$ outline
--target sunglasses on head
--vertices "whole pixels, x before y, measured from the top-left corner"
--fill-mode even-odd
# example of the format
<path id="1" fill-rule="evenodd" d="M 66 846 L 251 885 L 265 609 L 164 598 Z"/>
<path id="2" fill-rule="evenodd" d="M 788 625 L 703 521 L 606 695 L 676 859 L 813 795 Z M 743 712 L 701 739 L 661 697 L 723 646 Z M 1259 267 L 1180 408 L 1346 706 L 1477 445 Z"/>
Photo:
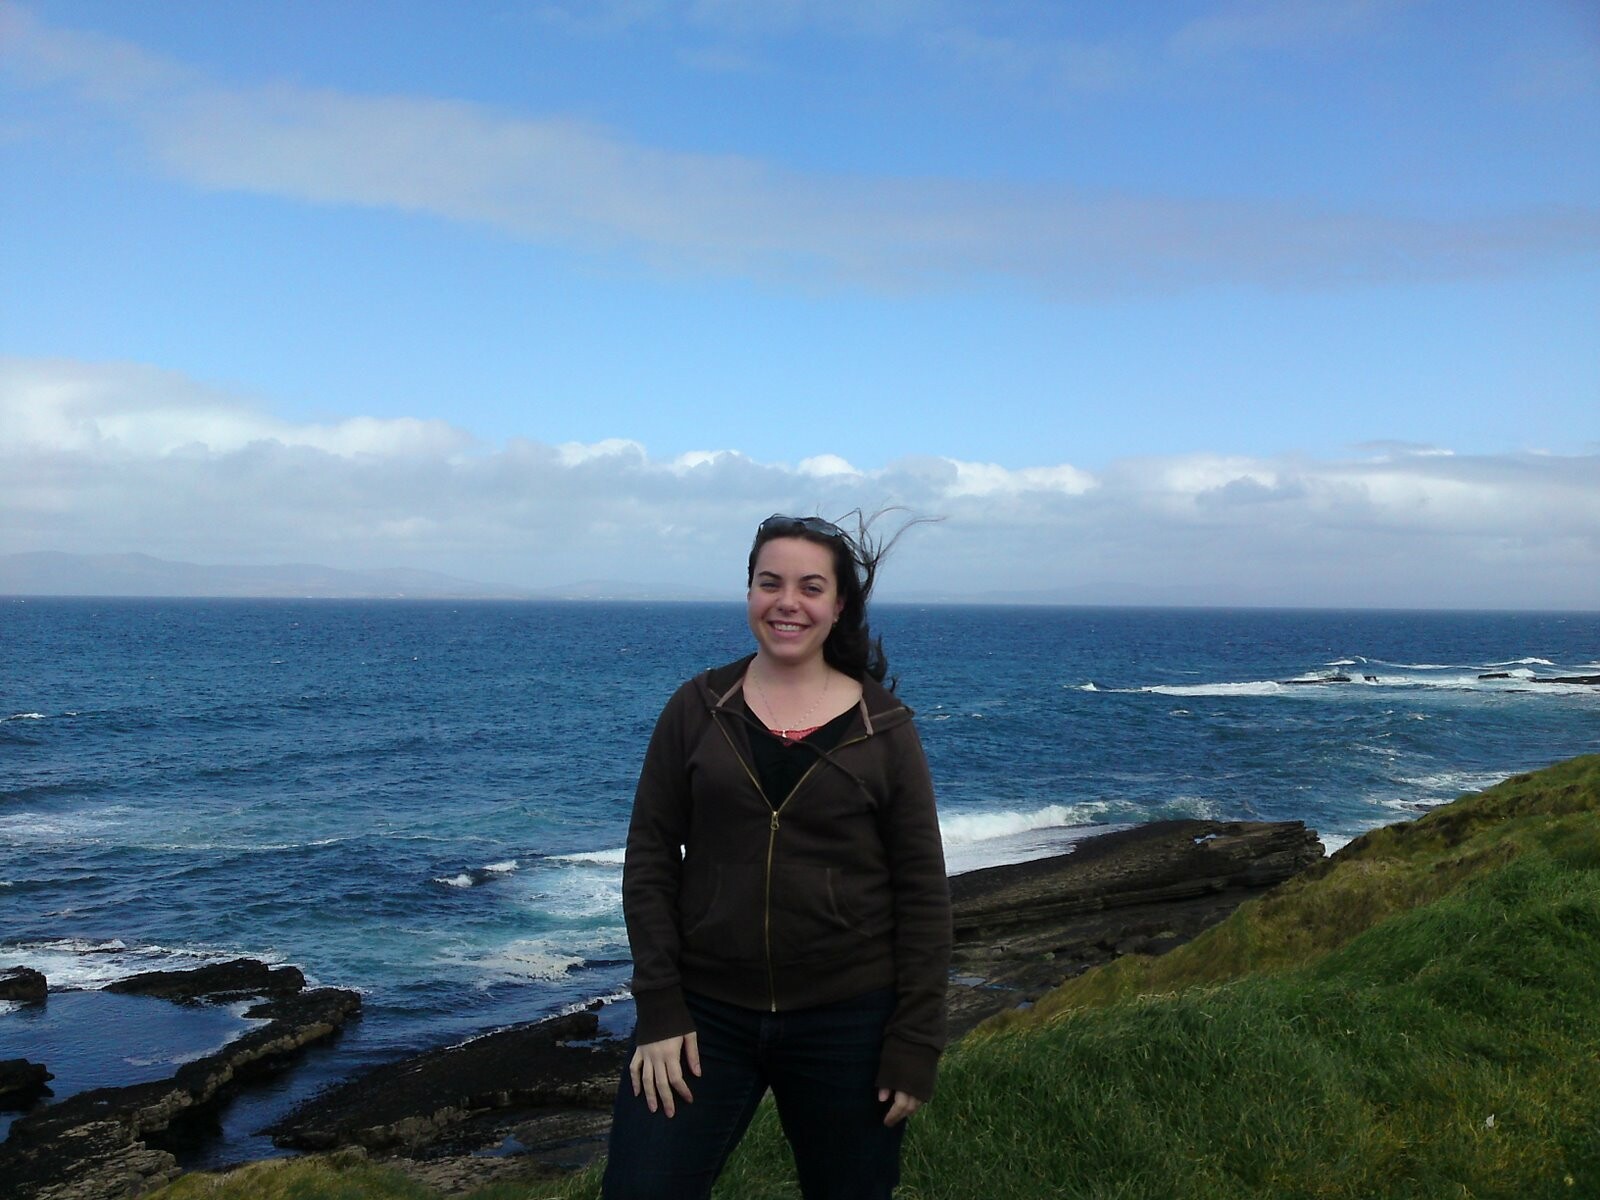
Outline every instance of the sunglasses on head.
<path id="1" fill-rule="evenodd" d="M 779 514 L 774 514 L 762 522 L 758 529 L 758 534 L 774 534 L 799 530 L 830 538 L 844 538 L 844 533 L 838 526 L 819 517 L 798 517 Z"/>

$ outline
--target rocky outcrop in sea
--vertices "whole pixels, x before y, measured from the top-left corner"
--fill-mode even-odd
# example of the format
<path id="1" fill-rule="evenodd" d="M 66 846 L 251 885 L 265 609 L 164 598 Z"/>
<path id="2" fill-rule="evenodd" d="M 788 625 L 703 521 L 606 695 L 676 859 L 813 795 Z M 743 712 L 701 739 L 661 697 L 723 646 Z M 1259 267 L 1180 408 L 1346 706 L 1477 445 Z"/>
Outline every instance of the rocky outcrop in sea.
<path id="1" fill-rule="evenodd" d="M 198 1119 L 240 1086 L 286 1069 L 303 1047 L 331 1036 L 361 1007 L 358 993 L 332 987 L 306 990 L 297 970 L 291 976 L 250 959 L 187 972 L 153 972 L 123 981 L 120 990 L 161 996 L 183 1003 L 213 1003 L 264 994 L 273 997 L 246 1010 L 243 1016 L 268 1022 L 240 1036 L 218 1051 L 181 1066 L 171 1078 L 123 1087 L 97 1089 L 37 1107 L 15 1121 L 5 1142 L 0 1144 L 0 1195 L 14 1200 L 123 1200 L 179 1175 L 176 1157 L 164 1145 L 178 1127 Z M 245 980 L 265 980 L 269 986 L 258 989 Z"/>

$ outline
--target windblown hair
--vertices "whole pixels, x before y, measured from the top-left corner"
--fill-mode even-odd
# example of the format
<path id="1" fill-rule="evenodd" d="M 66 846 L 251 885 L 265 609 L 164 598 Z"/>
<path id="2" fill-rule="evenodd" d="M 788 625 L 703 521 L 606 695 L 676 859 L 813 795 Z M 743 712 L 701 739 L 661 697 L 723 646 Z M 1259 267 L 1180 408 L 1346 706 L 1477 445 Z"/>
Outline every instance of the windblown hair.
<path id="1" fill-rule="evenodd" d="M 838 593 L 844 605 L 823 647 L 824 661 L 857 681 L 868 677 L 883 683 L 889 670 L 881 639 L 871 636 L 867 608 L 881 563 L 901 536 L 912 526 L 941 518 L 912 517 L 886 538 L 873 535 L 872 526 L 890 512 L 903 511 L 887 507 L 867 516 L 858 508 L 834 523 L 817 518 L 770 518 L 759 527 L 748 558 L 747 587 L 753 584 L 756 561 L 763 544 L 779 537 L 797 537 L 827 547 L 832 555 Z M 837 532 L 829 534 L 816 526 L 829 524 Z"/>

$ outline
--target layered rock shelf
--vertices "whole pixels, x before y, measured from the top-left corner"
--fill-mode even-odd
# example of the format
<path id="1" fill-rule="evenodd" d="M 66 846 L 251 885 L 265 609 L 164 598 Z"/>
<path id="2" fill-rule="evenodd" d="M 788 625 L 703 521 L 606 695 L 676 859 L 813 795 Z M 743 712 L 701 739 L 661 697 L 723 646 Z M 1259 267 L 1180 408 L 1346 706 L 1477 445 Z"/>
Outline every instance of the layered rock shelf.
<path id="1" fill-rule="evenodd" d="M 954 1037 L 991 1015 L 1030 1001 L 1065 979 L 1123 954 L 1160 954 L 1226 917 L 1235 907 L 1323 858 L 1318 838 L 1300 822 L 1219 822 L 1185 820 L 1150 823 L 1089 838 L 1065 855 L 964 873 L 952 879 L 956 956 L 948 1011 Z M 514 1027 L 376 1068 L 310 1100 L 267 1131 L 277 1144 L 293 1149 L 383 1155 L 445 1193 L 483 1184 L 504 1173 L 572 1169 L 603 1151 L 612 1098 L 627 1050 L 624 1041 L 603 1036 L 593 1010 Z M 185 1114 L 217 1102 L 250 1070 L 281 1068 L 299 1047 L 332 1034 L 360 1004 L 356 994 L 332 989 L 305 990 L 299 971 L 243 961 L 190 972 L 157 972 L 125 981 L 117 989 L 195 1003 L 243 995 L 275 997 L 245 1014 L 271 1021 L 161 1082 L 85 1093 L 19 1117 L 0 1152 L 0 1195 L 21 1200 L 121 1200 L 177 1173 L 175 1159 L 160 1147 L 160 1135 Z"/>
<path id="2" fill-rule="evenodd" d="M 0 1150 L 0 1195 L 12 1200 L 122 1200 L 178 1175 L 177 1159 L 161 1145 L 163 1135 L 220 1102 L 245 1081 L 276 1073 L 291 1064 L 297 1051 L 334 1034 L 361 1006 L 358 993 L 340 989 L 288 990 L 289 979 L 252 960 L 240 960 L 219 976 L 203 977 L 203 972 L 155 972 L 124 981 L 126 991 L 148 986 L 156 993 L 194 1003 L 240 998 L 239 979 L 264 973 L 275 978 L 276 997 L 246 1010 L 243 1016 L 268 1022 L 238 1037 L 220 1050 L 184 1065 L 169 1079 L 123 1087 L 94 1089 L 36 1109 L 17 1119 Z M 196 977 L 178 982 L 171 977 L 182 974 Z M 262 994 L 247 987 L 243 995 Z M 210 990 L 220 977 L 220 990 Z"/>

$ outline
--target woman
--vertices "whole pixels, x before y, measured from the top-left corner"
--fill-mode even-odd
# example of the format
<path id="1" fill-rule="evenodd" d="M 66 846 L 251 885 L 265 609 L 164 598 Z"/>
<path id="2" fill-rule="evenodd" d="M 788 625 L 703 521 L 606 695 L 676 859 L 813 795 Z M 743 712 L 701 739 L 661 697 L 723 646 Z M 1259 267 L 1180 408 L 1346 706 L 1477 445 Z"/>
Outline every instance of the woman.
<path id="1" fill-rule="evenodd" d="M 869 634 L 866 606 L 885 545 L 872 542 L 863 519 L 854 539 L 821 518 L 774 516 L 760 524 L 749 556 L 747 613 L 755 654 L 698 676 L 679 688 L 659 717 L 639 780 L 628 838 L 622 895 L 635 968 L 636 1048 L 617 1093 L 604 1195 L 611 1199 L 705 1197 L 769 1087 L 808 1198 L 889 1197 L 898 1179 L 904 1120 L 931 1096 L 944 1034 L 943 1002 L 951 939 L 949 900 L 932 787 L 911 712 L 883 686 L 886 659 Z"/>

